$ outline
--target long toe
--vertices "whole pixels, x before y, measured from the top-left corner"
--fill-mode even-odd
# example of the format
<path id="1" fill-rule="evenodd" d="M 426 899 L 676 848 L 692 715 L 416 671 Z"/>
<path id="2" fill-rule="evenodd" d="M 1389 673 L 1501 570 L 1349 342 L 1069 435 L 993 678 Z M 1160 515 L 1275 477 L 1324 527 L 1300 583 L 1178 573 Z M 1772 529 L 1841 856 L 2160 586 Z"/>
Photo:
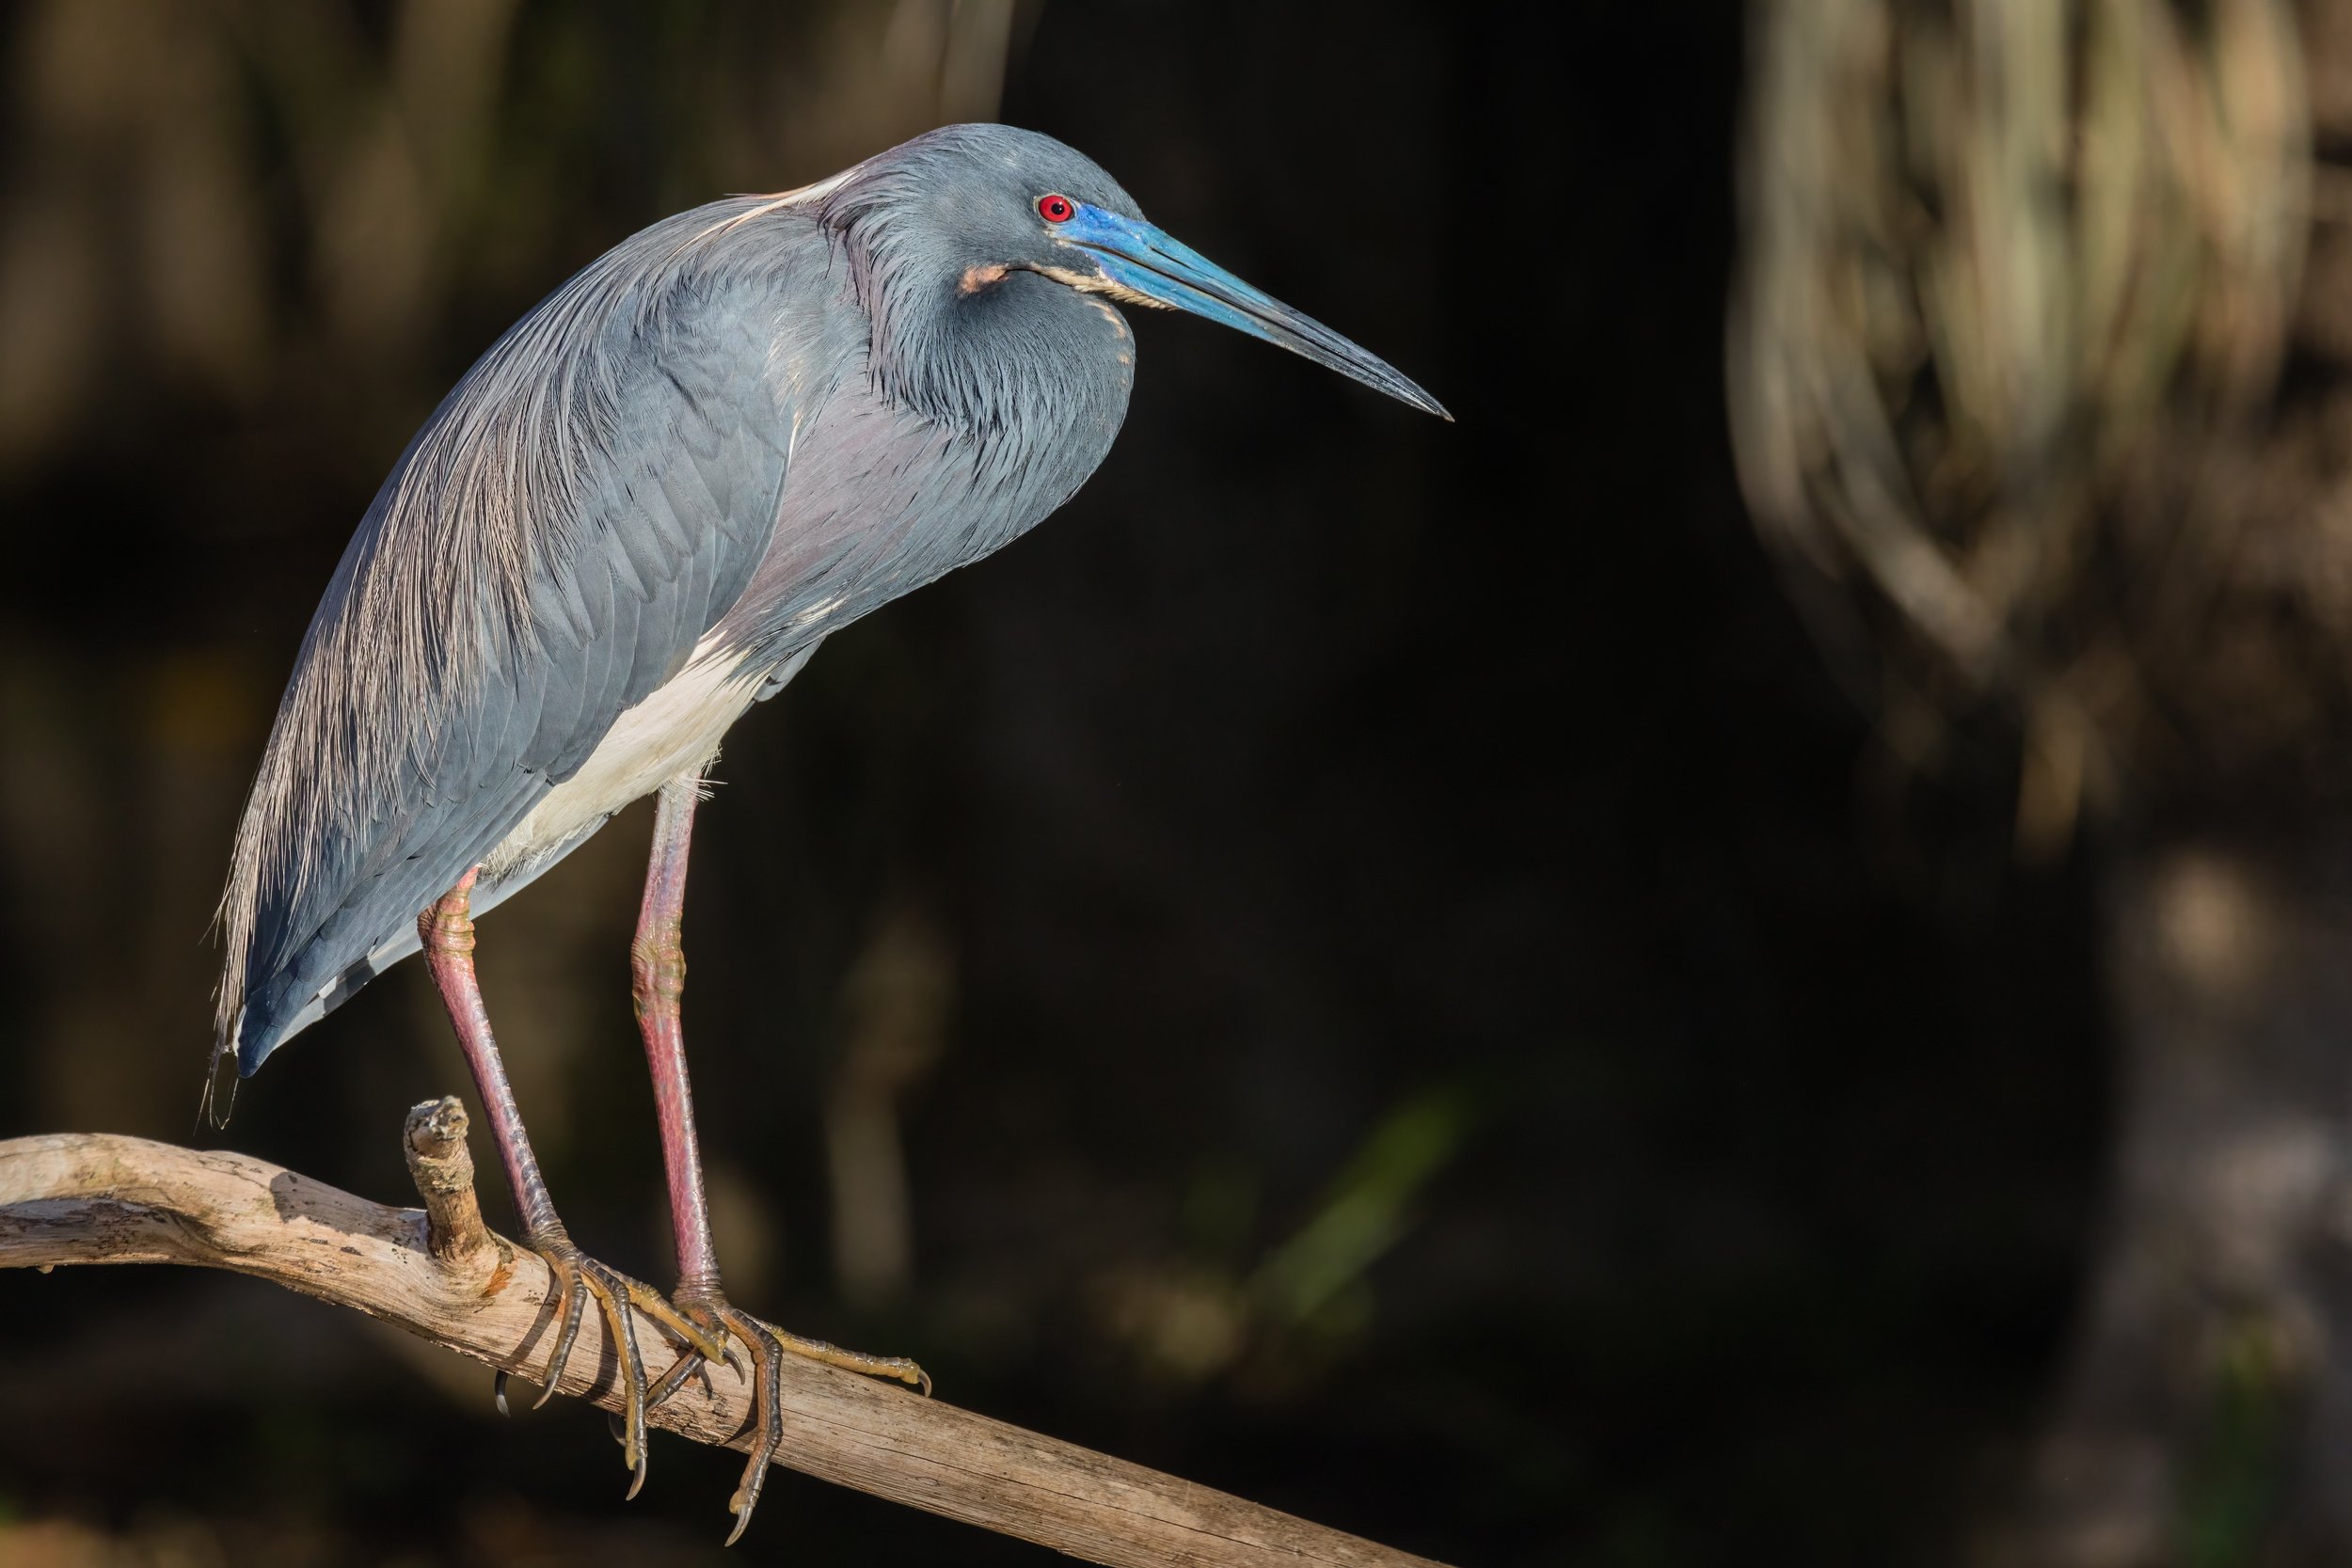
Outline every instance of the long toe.
<path id="1" fill-rule="evenodd" d="M 554 1294 L 562 1297 L 562 1313 L 536 1408 L 554 1393 L 576 1342 L 590 1302 L 594 1302 L 616 1349 L 616 1384 L 624 1402 L 616 1431 L 632 1478 L 627 1496 L 633 1498 L 642 1487 L 648 1468 L 647 1415 L 707 1356 L 726 1355 L 723 1337 L 692 1321 L 655 1290 L 581 1253 L 566 1237 L 539 1238 L 532 1246 L 551 1269 Z M 676 1339 L 683 1354 L 657 1387 L 649 1386 L 635 1319 L 640 1309 Z"/>
<path id="2" fill-rule="evenodd" d="M 929 1374 L 913 1359 L 900 1356 L 881 1356 L 845 1349 L 821 1340 L 803 1337 L 769 1327 L 768 1331 L 786 1351 L 801 1357 L 864 1375 L 903 1382 L 928 1398 L 933 1387 Z"/>
<path id="3" fill-rule="evenodd" d="M 547 1262 L 551 1272 L 551 1299 L 559 1295 L 563 1303 L 556 1338 L 551 1349 L 540 1394 L 531 1406 L 535 1411 L 552 1398 L 576 1339 L 588 1298 L 586 1284 L 577 1264 L 577 1250 L 566 1245 L 535 1249 Z"/>
<path id="4" fill-rule="evenodd" d="M 628 1282 L 630 1301 L 634 1306 L 704 1359 L 717 1361 L 728 1359 L 726 1333 L 697 1322 L 678 1305 L 650 1286 L 632 1279 Z"/>
<path id="5" fill-rule="evenodd" d="M 625 1401 L 622 1440 L 625 1463 L 633 1475 L 626 1496 L 632 1500 L 644 1484 L 648 1465 L 645 1424 L 647 1384 L 632 1310 L 628 1279 L 600 1263 L 582 1259 L 580 1271 L 601 1307 L 618 1351 L 618 1383 Z"/>
<path id="6" fill-rule="evenodd" d="M 743 1535 L 761 1495 L 768 1472 L 783 1435 L 782 1366 L 788 1354 L 864 1374 L 897 1379 L 930 1394 L 931 1381 L 919 1366 L 909 1358 L 874 1356 L 782 1331 L 733 1307 L 715 1291 L 702 1290 L 678 1301 L 680 1310 L 725 1343 L 724 1360 L 737 1369 L 753 1389 L 753 1407 L 747 1426 L 753 1440 L 743 1475 L 728 1504 L 736 1521 L 726 1542 L 731 1545 Z M 694 1368 L 721 1359 L 704 1350 L 700 1363 L 683 1357 L 654 1388 L 649 1403 L 656 1406 L 680 1386 Z"/>

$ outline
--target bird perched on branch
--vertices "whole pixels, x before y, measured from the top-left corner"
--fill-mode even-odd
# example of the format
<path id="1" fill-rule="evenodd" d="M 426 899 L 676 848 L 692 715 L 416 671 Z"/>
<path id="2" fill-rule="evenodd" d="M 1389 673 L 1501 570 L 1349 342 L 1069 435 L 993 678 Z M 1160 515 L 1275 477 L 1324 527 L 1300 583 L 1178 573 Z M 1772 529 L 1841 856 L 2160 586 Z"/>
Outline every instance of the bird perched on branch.
<path id="1" fill-rule="evenodd" d="M 1048 137 L 1001 126 L 966 124 L 933 132 L 798 192 L 722 200 L 653 225 L 589 265 L 511 328 L 461 380 L 409 443 L 360 524 L 309 628 L 241 823 L 223 910 L 228 946 L 216 1051 L 245 1073 L 399 959 L 422 949 L 467 1056 L 531 1245 L 550 1264 L 565 1302 L 547 1385 L 550 1387 L 592 1299 L 612 1327 L 628 1402 L 622 1441 L 636 1489 L 645 1470 L 645 1413 L 703 1358 L 735 1360 L 755 1387 L 755 1444 L 731 1510 L 744 1528 L 782 1427 L 774 1370 L 787 1353 L 922 1384 L 912 1361 L 856 1354 L 774 1330 L 727 1302 L 714 1259 L 680 1030 L 682 893 L 699 779 L 731 724 L 798 673 L 826 637 L 880 606 L 1005 546 L 1069 499 L 1106 454 L 1128 405 L 1136 347 L 1120 305 L 1185 309 L 1298 353 L 1432 414 L 1439 404 L 1379 359 L 1248 285 L 1146 222 L 1133 199 L 1092 162 Z M 473 918 L 522 888 L 635 800 L 659 793 L 653 851 L 632 953 L 635 1003 L 655 1086 L 680 1276 L 669 1297 L 587 1257 L 566 1235 L 533 1157 L 475 980 Z M 662 1383 L 647 1387 L 634 1318 L 640 1312 L 688 1349 Z"/>

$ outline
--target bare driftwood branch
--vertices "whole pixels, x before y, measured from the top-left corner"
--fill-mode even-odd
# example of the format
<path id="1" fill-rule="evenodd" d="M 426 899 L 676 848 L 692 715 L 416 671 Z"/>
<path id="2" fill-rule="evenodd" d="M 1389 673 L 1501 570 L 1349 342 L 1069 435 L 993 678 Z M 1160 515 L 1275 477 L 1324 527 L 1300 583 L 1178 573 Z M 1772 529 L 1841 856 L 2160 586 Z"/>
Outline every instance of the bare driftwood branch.
<path id="1" fill-rule="evenodd" d="M 57 1134 L 0 1141 L 0 1268 L 85 1263 L 180 1263 L 242 1272 L 369 1314 L 495 1368 L 535 1378 L 553 1337 L 547 1266 L 534 1255 L 485 1229 L 475 1200 L 462 1110 L 453 1099 L 411 1112 L 404 1144 L 425 1210 L 386 1208 L 254 1158 L 106 1134 Z M 787 1357 L 782 1383 L 788 1435 L 776 1462 L 832 1481 L 1120 1568 L 1432 1568 L 1425 1560 L 850 1373 Z M 687 1383 L 651 1417 L 651 1424 L 701 1443 L 741 1448 L 752 1393 L 729 1367 Z M 591 1343 L 585 1327 L 558 1389 L 618 1409 L 610 1338 Z M 675 1357 L 662 1335 L 642 1334 L 647 1375 L 658 1379 Z"/>

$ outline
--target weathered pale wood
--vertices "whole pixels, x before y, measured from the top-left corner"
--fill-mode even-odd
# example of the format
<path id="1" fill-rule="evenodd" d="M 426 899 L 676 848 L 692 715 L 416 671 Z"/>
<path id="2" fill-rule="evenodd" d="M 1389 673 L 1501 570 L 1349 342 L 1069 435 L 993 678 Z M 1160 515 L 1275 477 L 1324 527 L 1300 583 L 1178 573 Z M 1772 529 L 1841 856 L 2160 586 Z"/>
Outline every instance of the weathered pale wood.
<path id="1" fill-rule="evenodd" d="M 474 1189 L 474 1170 L 466 1138 L 469 1118 L 459 1100 L 452 1096 L 412 1107 L 404 1129 L 403 1149 L 412 1180 L 425 1205 L 428 1251 L 437 1263 L 459 1269 L 469 1267 L 484 1249 L 495 1246 L 483 1219 Z"/>
<path id="2" fill-rule="evenodd" d="M 432 1235 L 425 1211 L 380 1206 L 257 1159 L 107 1134 L 57 1134 L 0 1141 L 0 1268 L 85 1263 L 181 1263 L 245 1273 L 372 1315 L 476 1360 L 528 1377 L 541 1370 L 551 1335 L 548 1269 L 534 1255 L 481 1228 L 463 1146 L 463 1119 L 433 1125 L 430 1104 L 412 1117 L 404 1143 L 441 1233 Z M 777 1463 L 845 1485 L 1119 1568 L 1431 1568 L 1426 1560 L 861 1377 L 788 1358 L 783 1375 L 788 1433 Z M 716 1369 L 707 1386 L 693 1377 L 653 1416 L 651 1424 L 705 1444 L 741 1448 L 751 1392 L 728 1368 Z M 611 1342 L 591 1338 L 598 1319 L 592 1312 L 559 1390 L 617 1409 Z M 657 1379 L 675 1358 L 663 1336 L 647 1323 L 641 1331 L 647 1374 Z"/>

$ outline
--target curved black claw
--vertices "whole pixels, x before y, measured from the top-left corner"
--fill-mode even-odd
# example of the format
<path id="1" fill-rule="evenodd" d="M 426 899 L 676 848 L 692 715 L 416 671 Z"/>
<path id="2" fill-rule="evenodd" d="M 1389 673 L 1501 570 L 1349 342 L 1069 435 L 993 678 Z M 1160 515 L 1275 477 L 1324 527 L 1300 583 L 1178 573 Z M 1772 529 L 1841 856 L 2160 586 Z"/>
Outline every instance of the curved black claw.
<path id="1" fill-rule="evenodd" d="M 690 1320 L 658 1291 L 587 1256 L 566 1239 L 554 1238 L 534 1244 L 532 1249 L 548 1263 L 564 1304 L 557 1338 L 548 1358 L 541 1394 L 532 1407 L 536 1409 L 552 1396 L 575 1343 L 589 1300 L 595 1299 L 618 1348 L 618 1381 L 626 1402 L 618 1433 L 632 1480 L 626 1496 L 632 1500 L 644 1484 L 647 1467 L 646 1414 L 658 1402 L 650 1398 L 632 1307 L 643 1311 L 693 1354 L 681 1356 L 681 1364 L 692 1365 L 696 1356 L 726 1354 L 723 1340 Z M 504 1407 L 502 1377 L 497 1391 L 501 1411 Z"/>
<path id="2" fill-rule="evenodd" d="M 754 1407 L 747 1426 L 755 1434 L 745 1469 L 728 1506 L 737 1522 L 724 1543 L 731 1546 L 744 1532 L 762 1492 L 770 1465 L 784 1434 L 781 1363 L 788 1354 L 848 1370 L 908 1383 L 928 1398 L 931 1390 L 930 1377 L 911 1358 L 869 1355 L 777 1329 L 738 1309 L 714 1291 L 703 1291 L 678 1302 L 683 1313 L 723 1342 L 723 1358 L 754 1389 Z M 656 1408 L 707 1361 L 722 1359 L 697 1344 L 695 1355 L 682 1355 L 646 1397 L 646 1409 Z M 739 1344 L 748 1352 L 749 1367 L 736 1350 Z"/>

